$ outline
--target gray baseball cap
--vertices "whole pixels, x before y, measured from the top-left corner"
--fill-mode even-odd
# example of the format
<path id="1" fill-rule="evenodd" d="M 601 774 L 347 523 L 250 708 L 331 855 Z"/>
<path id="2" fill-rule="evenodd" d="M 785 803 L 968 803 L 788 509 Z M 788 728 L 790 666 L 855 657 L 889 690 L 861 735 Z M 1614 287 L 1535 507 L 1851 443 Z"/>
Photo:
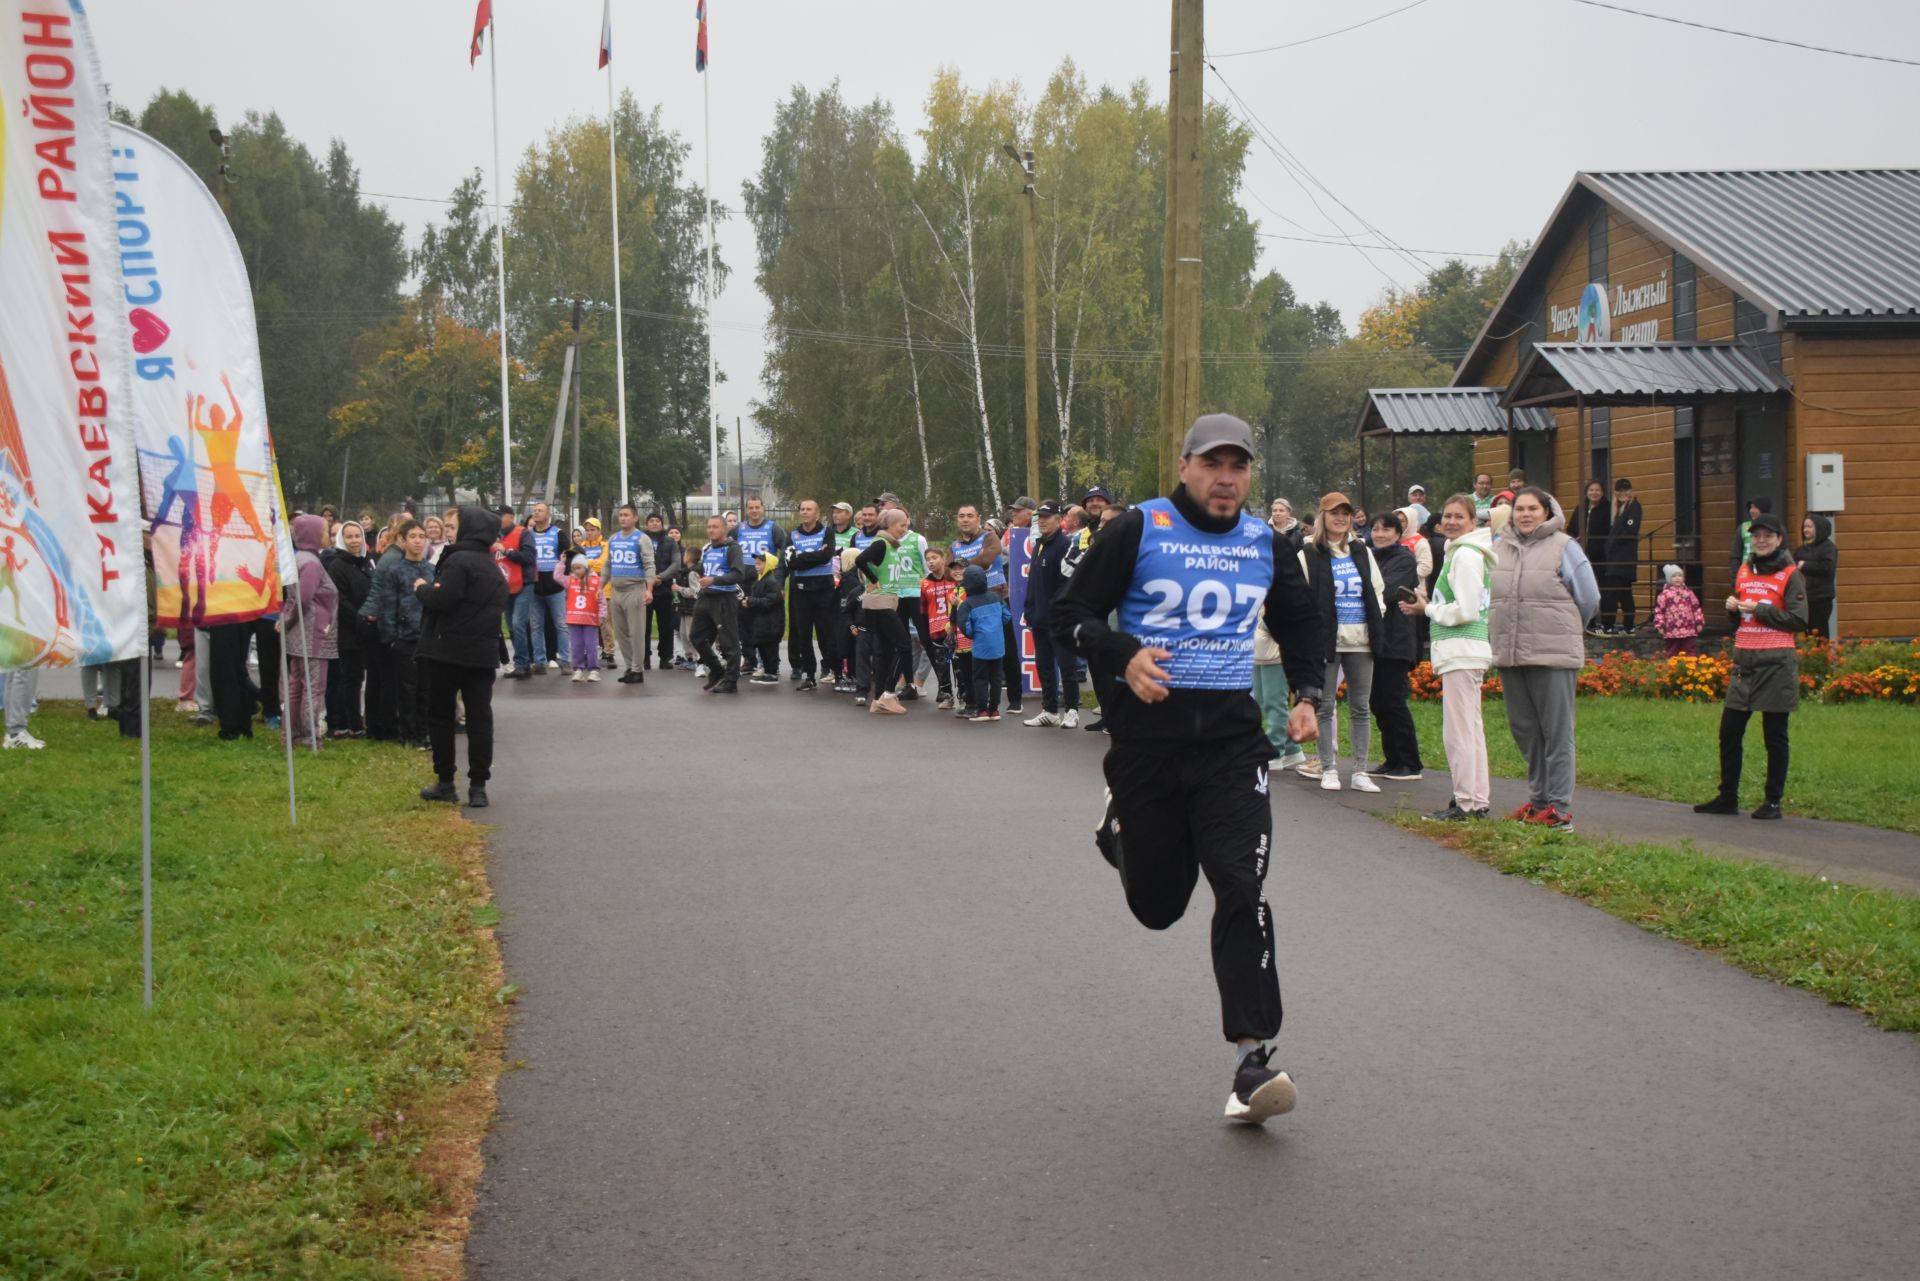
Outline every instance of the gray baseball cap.
<path id="1" fill-rule="evenodd" d="M 1216 413 L 1201 416 L 1192 425 L 1184 438 L 1181 450 L 1181 457 L 1204 454 L 1221 447 L 1232 447 L 1240 450 L 1251 458 L 1256 453 L 1252 430 L 1246 422 L 1230 414 Z"/>
<path id="2" fill-rule="evenodd" d="M 1012 509 L 1037 510 L 1038 504 L 1031 497 L 1023 495 L 1016 498 L 1011 505 Z"/>

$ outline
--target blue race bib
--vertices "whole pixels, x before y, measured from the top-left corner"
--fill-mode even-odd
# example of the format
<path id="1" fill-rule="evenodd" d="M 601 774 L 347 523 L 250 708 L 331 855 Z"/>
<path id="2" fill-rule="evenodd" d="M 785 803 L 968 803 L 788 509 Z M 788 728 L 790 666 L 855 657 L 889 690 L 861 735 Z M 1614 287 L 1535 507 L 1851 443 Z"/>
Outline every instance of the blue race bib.
<path id="1" fill-rule="evenodd" d="M 1274 579 L 1274 537 L 1264 523 L 1244 513 L 1235 528 L 1223 534 L 1210 534 L 1189 525 L 1170 501 L 1157 498 L 1141 505 L 1144 523 L 1132 581 L 1118 611 L 1121 630 L 1138 638 L 1143 645 L 1168 649 L 1172 656 L 1163 662 L 1173 688 L 1248 690 L 1252 682 L 1255 626 Z"/>

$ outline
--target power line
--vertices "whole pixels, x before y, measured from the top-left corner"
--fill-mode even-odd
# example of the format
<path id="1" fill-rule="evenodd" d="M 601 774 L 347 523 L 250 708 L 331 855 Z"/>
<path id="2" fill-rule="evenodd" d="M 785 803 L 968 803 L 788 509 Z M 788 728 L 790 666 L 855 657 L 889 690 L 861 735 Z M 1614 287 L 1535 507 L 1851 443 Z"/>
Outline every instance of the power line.
<path id="1" fill-rule="evenodd" d="M 1221 53 L 1209 53 L 1208 58 L 1227 58 L 1257 55 L 1297 47 L 1354 31 L 1423 5 L 1428 0 L 1412 0 L 1412 2 L 1352 25 L 1301 39 L 1261 48 Z"/>
<path id="2" fill-rule="evenodd" d="M 1798 41 L 1717 26 L 1666 15 L 1637 10 L 1599 0 L 1573 0 L 1574 3 L 1687 27 L 1813 52 L 1900 65 L 1920 67 L 1920 61 L 1814 45 Z"/>

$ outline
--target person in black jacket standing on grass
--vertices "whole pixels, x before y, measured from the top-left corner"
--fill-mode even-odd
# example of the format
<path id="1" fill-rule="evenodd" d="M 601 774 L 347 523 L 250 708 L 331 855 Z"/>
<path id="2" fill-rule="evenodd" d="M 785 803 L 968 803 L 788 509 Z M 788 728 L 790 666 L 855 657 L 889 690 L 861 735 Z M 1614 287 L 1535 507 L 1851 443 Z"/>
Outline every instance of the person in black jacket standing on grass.
<path id="1" fill-rule="evenodd" d="M 1095 669 L 1123 673 L 1107 702 L 1112 744 L 1104 761 L 1109 803 L 1095 842 L 1120 875 L 1129 909 L 1149 929 L 1166 929 L 1183 915 L 1202 869 L 1216 897 L 1210 938 L 1224 1034 L 1235 1047 L 1236 1069 L 1225 1113 L 1228 1118 L 1256 1124 L 1292 1108 L 1297 1094 L 1287 1073 L 1270 1067 L 1268 1042 L 1279 1033 L 1282 1019 L 1275 936 L 1263 886 L 1273 847 L 1267 765 L 1272 753 L 1251 689 L 1256 615 L 1280 644 L 1295 699 L 1288 735 L 1296 741 L 1313 738 L 1323 675 L 1317 660 L 1330 648 L 1296 554 L 1269 525 L 1243 511 L 1255 448 L 1251 427 L 1229 414 L 1197 418 L 1182 443 L 1178 486 L 1122 515 L 1095 540 L 1050 614 L 1054 640 L 1086 657 Z"/>
<path id="2" fill-rule="evenodd" d="M 459 804 L 454 743 L 456 701 L 465 707 L 470 807 L 485 807 L 493 753 L 493 718 L 491 703 L 501 623 L 508 604 L 507 584 L 494 561 L 492 547 L 499 533 L 497 516 L 475 507 L 461 511 L 455 541 L 440 560 L 434 580 L 415 589 L 422 611 L 422 632 L 416 652 L 427 686 L 427 717 L 436 783 L 420 792 L 423 799 Z"/>
<path id="3" fill-rule="evenodd" d="M 1398 609 L 1398 602 L 1412 599 L 1423 588 L 1415 555 L 1402 543 L 1401 514 L 1385 511 L 1374 518 L 1371 534 L 1374 560 L 1380 572 L 1386 595 L 1386 608 L 1381 619 L 1381 643 L 1375 650 L 1370 709 L 1381 735 L 1383 765 L 1372 777 L 1388 781 L 1416 781 L 1423 775 L 1417 732 L 1409 706 L 1410 674 L 1419 654 L 1419 638 L 1415 620 Z"/>

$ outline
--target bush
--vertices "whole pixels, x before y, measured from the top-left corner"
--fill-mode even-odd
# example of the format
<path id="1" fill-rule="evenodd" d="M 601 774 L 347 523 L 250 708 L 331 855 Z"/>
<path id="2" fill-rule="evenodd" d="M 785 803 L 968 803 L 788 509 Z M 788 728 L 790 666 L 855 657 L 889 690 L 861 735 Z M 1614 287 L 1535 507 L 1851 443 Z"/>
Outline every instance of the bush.
<path id="1" fill-rule="evenodd" d="M 1860 641 L 1830 642 L 1822 637 L 1807 637 L 1797 645 L 1802 697 L 1824 702 L 1879 701 L 1913 705 L 1920 702 L 1920 642 Z M 1576 690 L 1583 696 L 1653 698 L 1699 703 L 1723 700 L 1732 669 L 1731 645 L 1712 653 L 1679 655 L 1666 659 L 1641 659 L 1625 651 L 1612 651 L 1581 669 Z M 1429 663 L 1421 662 L 1410 675 L 1411 700 L 1428 703 L 1441 699 L 1441 686 Z M 1498 698 L 1503 694 L 1497 670 L 1490 669 L 1482 686 L 1485 697 Z"/>

